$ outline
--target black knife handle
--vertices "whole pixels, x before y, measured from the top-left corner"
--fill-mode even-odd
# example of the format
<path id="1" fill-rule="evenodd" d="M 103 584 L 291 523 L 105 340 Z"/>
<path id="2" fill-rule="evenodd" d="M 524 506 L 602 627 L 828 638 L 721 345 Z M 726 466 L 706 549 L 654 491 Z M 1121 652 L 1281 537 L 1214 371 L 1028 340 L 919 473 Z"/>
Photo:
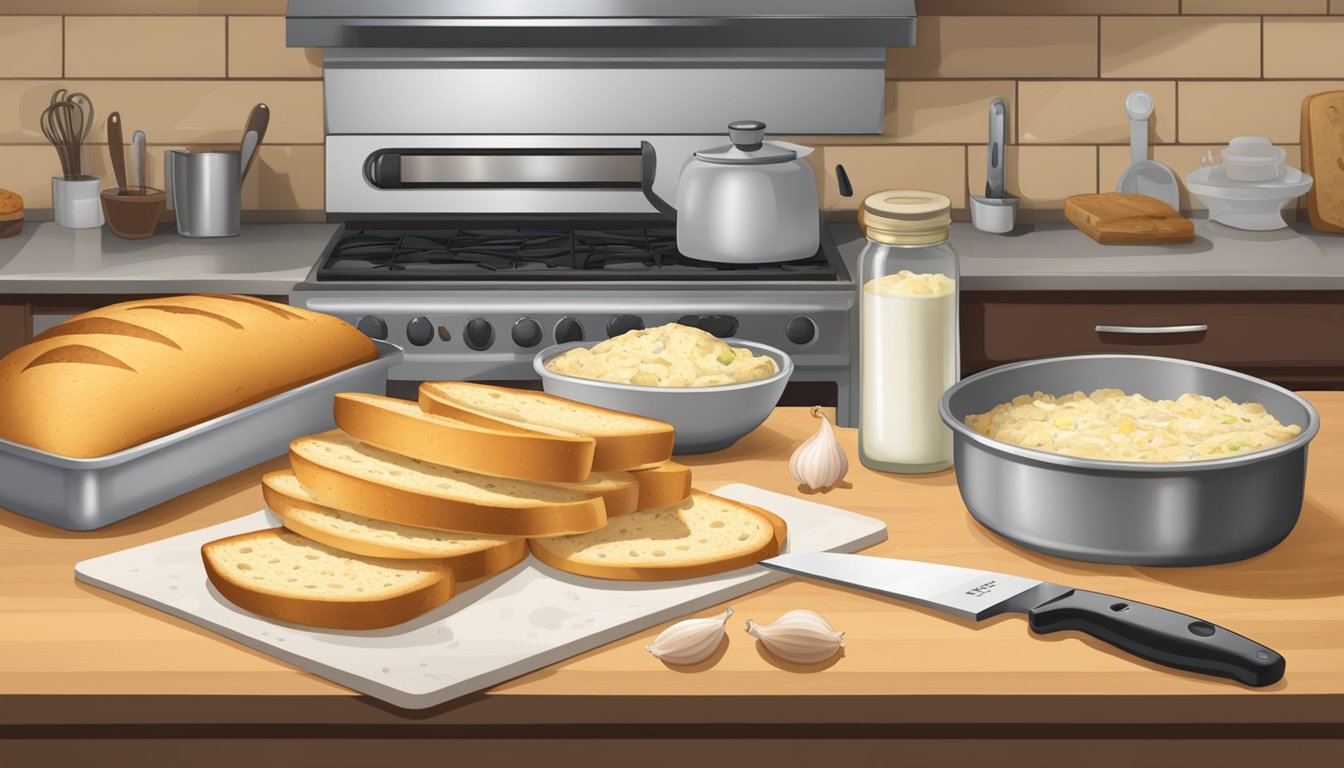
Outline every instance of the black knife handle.
<path id="1" fill-rule="evenodd" d="M 1028 611 L 1029 624 L 1033 632 L 1044 634 L 1064 630 L 1079 630 L 1137 656 L 1163 665 L 1194 672 L 1234 679 L 1251 686 L 1267 686 L 1277 681 L 1284 675 L 1285 659 L 1275 651 L 1223 628 L 1179 612 L 1099 593 L 1076 589 Z"/>

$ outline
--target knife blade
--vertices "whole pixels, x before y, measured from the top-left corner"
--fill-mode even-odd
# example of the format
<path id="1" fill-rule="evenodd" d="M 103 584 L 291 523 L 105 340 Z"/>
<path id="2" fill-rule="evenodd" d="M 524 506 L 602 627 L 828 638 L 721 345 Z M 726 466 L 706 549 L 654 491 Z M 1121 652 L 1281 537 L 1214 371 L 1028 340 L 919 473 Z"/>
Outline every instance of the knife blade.
<path id="1" fill-rule="evenodd" d="M 1079 630 L 1138 657 L 1173 668 L 1232 679 L 1254 687 L 1268 686 L 1283 677 L 1286 662 L 1280 654 L 1254 641 L 1206 621 L 1182 613 L 1118 597 L 1012 575 L 934 563 L 838 553 L 792 553 L 761 561 L 761 565 L 775 570 L 883 594 L 977 622 L 1007 612 L 1025 613 L 1032 633 L 1044 634 L 1065 630 Z"/>

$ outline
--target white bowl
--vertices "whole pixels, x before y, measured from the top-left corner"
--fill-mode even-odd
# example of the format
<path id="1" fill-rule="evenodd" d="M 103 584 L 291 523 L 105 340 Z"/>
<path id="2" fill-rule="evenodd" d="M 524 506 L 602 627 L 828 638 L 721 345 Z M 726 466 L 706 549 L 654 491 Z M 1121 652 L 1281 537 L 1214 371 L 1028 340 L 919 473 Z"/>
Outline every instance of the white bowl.
<path id="1" fill-rule="evenodd" d="M 544 391 L 553 395 L 601 407 L 645 416 L 672 424 L 675 429 L 674 454 L 706 453 L 727 448 L 760 426 L 774 409 L 794 369 L 793 362 L 787 354 L 770 346 L 735 338 L 722 339 L 732 347 L 744 347 L 756 354 L 772 357 L 780 369 L 775 375 L 746 383 L 709 387 L 651 387 L 580 378 L 556 373 L 547 369 L 545 362 L 573 348 L 594 346 L 598 341 L 573 342 L 555 345 L 539 351 L 534 358 L 533 369 L 541 378 Z"/>
<path id="2" fill-rule="evenodd" d="M 1271 181 L 1247 182 L 1228 179 L 1226 167 L 1220 165 L 1196 169 L 1185 177 L 1186 188 L 1207 206 L 1211 220 L 1233 227 L 1248 230 L 1273 230 L 1287 227 L 1280 210 L 1311 188 L 1312 178 L 1296 169 L 1288 168 L 1283 177 Z"/>

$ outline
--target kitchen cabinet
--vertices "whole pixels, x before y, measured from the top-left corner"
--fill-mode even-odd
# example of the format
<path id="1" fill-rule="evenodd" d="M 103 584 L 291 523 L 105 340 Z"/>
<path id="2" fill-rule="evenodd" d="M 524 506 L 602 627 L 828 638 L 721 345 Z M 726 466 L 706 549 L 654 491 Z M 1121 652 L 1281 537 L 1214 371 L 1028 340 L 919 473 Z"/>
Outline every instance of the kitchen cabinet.
<path id="1" fill-rule="evenodd" d="M 1344 291 L 965 291 L 961 298 L 961 336 L 963 376 L 1009 362 L 1060 355 L 1105 353 L 1158 355 L 1192 360 L 1239 370 L 1293 389 L 1344 389 Z"/>
<path id="2" fill-rule="evenodd" d="M 879 517 L 888 525 L 889 538 L 866 553 L 992 569 L 1118 595 L 1191 613 L 1253 638 L 1286 655 L 1287 676 L 1265 690 L 1157 667 L 1074 632 L 1032 637 L 1022 616 L 1005 615 L 977 624 L 850 589 L 793 579 L 734 600 L 726 645 L 705 664 L 685 669 L 667 668 L 644 650 L 664 624 L 482 692 L 427 711 L 406 712 L 378 703 L 165 614 L 73 581 L 75 562 L 252 513 L 262 505 L 258 478 L 285 463 L 272 460 L 97 532 L 67 533 L 0 511 L 0 752 L 6 764 L 145 764 L 170 753 L 177 764 L 442 765 L 446 760 L 495 765 L 665 766 L 693 764 L 779 765 L 1028 765 L 1085 763 L 1093 768 L 1144 765 L 1337 765 L 1344 748 L 1344 484 L 1344 392 L 1307 392 L 1322 417 L 1321 432 L 1311 445 L 1303 514 L 1294 532 L 1274 550 L 1248 561 L 1201 568 L 1140 568 L 1067 561 L 1011 545 L 974 523 L 961 503 L 953 470 L 918 476 L 882 475 L 858 464 L 853 429 L 836 431 L 851 463 L 846 483 L 825 493 L 804 494 L 785 471 L 791 451 L 818 428 L 805 408 L 779 408 L 762 427 L 724 453 L 683 457 L 703 490 L 738 481 Z M 743 630 L 746 618 L 769 622 L 793 608 L 813 608 L 847 635 L 843 655 L 817 666 L 793 666 L 768 656 Z"/>

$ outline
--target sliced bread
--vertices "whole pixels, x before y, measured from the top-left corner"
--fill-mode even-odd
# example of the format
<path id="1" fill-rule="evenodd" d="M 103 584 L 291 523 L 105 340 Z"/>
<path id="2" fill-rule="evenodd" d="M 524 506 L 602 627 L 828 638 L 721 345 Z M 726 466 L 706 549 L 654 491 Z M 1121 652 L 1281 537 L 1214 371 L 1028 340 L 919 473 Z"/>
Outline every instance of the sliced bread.
<path id="1" fill-rule="evenodd" d="M 600 497 L 603 501 L 605 513 L 608 517 L 625 514 L 640 508 L 641 485 L 634 475 L 627 472 L 613 470 L 594 472 L 582 482 L 564 483 L 545 483 L 548 485 Z"/>
<path id="2" fill-rule="evenodd" d="M 689 498 L 675 505 L 637 511 L 610 521 L 606 527 L 594 532 L 529 540 L 529 549 L 539 560 L 559 570 L 598 578 L 649 581 L 693 578 L 738 569 L 778 554 L 787 535 L 784 521 L 766 510 L 694 490 Z"/>
<path id="3" fill-rule="evenodd" d="M 297 439 L 290 444 L 290 467 L 301 483 L 337 508 L 376 519 L 420 527 L 503 536 L 545 536 L 594 530 L 606 523 L 603 499 L 571 488 L 520 480 L 504 479 L 435 464 L 367 445 L 341 432 L 333 431 Z"/>
<path id="4" fill-rule="evenodd" d="M 669 423 L 577 402 L 539 392 L 490 386 L 466 382 L 424 382 L 419 389 L 419 405 L 428 413 L 449 417 L 488 427 L 511 426 L 534 430 L 553 435 L 588 436 L 595 440 L 592 470 L 625 470 L 670 459 L 674 441 L 674 429 Z"/>
<path id="5" fill-rule="evenodd" d="M 461 583 L 503 571 L 522 560 L 527 552 L 525 539 L 475 534 L 460 534 L 387 522 L 332 508 L 321 497 L 302 485 L 290 471 L 280 471 L 266 474 L 262 480 L 264 501 L 288 529 L 333 548 L 361 556 L 400 559 L 440 559 L 453 570 L 457 582 Z"/>
<path id="6" fill-rule="evenodd" d="M 265 617 L 300 624 L 341 629 L 372 629 L 400 624 L 448 601 L 455 592 L 454 572 L 441 562 L 363 558 L 336 550 L 279 527 L 251 532 L 206 543 L 201 547 L 206 574 L 217 591 L 236 606 Z"/>
<path id="7" fill-rule="evenodd" d="M 674 504 L 686 499 L 691 494 L 692 476 L 690 468 L 673 461 L 667 461 L 658 464 L 630 471 L 639 485 L 638 509 L 647 509 Z"/>
<path id="8" fill-rule="evenodd" d="M 577 482 L 585 480 L 592 470 L 594 439 L 586 436 L 547 434 L 502 423 L 487 426 L 425 412 L 415 402 L 361 393 L 338 393 L 334 399 L 334 415 L 337 426 L 360 441 L 380 448 L 427 461 L 470 471 L 510 478 L 540 481 Z"/>

